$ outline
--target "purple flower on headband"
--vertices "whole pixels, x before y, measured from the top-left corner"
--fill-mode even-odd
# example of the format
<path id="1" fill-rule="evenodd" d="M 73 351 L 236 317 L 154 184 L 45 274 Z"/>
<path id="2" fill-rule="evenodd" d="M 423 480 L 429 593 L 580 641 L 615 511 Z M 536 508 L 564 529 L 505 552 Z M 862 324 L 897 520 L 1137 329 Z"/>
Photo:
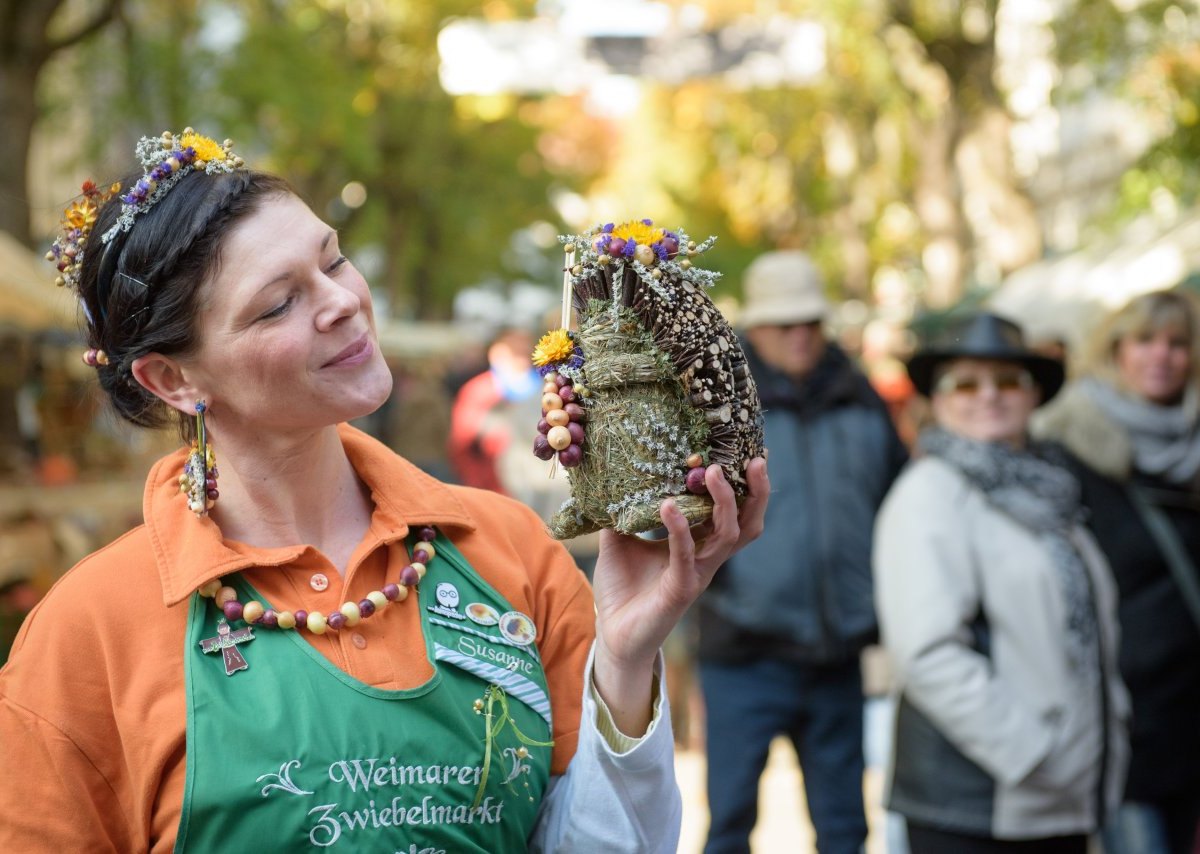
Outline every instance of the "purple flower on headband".
<path id="1" fill-rule="evenodd" d="M 650 219 L 645 219 L 641 220 L 642 224 L 648 226 L 652 226 L 653 224 L 652 220 Z"/>
<path id="2" fill-rule="evenodd" d="M 622 255 L 627 258 L 633 258 L 637 245 L 636 240 L 629 240 L 625 245 L 622 251 Z"/>
<path id="3" fill-rule="evenodd" d="M 604 233 L 609 234 L 613 231 L 614 227 L 614 223 L 610 222 L 604 225 L 601 230 Z"/>
<path id="4" fill-rule="evenodd" d="M 668 258 L 668 250 L 661 240 L 652 245 L 652 247 L 660 261 L 666 261 Z"/>

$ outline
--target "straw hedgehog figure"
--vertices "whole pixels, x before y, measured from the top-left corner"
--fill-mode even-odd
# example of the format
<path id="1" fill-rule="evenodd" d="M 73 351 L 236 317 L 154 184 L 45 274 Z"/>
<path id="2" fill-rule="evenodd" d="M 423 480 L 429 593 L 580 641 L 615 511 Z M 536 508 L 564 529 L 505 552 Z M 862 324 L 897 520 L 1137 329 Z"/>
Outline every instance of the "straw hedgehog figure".
<path id="1" fill-rule="evenodd" d="M 704 466 L 719 463 L 739 498 L 746 494 L 745 467 L 753 457 L 763 455 L 763 426 L 758 394 L 739 341 L 707 293 L 719 274 L 695 268 L 690 259 L 712 247 L 715 237 L 696 246 L 681 229 L 673 232 L 654 227 L 648 219 L 565 237 L 564 325 L 540 341 L 533 358 L 546 380 L 534 453 L 542 459 L 557 459 L 570 473 L 572 495 L 548 524 L 553 535 L 563 540 L 607 527 L 629 535 L 659 527 L 661 500 L 674 495 L 680 510 L 693 524 L 711 517 L 712 502 L 704 485 Z M 566 331 L 569 305 L 579 316 L 579 332 Z"/>

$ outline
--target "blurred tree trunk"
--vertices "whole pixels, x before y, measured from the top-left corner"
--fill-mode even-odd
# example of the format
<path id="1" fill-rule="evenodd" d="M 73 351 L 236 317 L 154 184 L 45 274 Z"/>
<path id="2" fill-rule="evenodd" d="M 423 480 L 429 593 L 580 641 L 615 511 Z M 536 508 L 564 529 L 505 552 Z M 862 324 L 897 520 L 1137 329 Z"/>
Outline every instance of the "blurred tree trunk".
<path id="1" fill-rule="evenodd" d="M 916 211 L 929 238 L 922 255 L 928 282 L 926 303 L 939 309 L 957 303 L 976 263 L 984 259 L 1002 273 L 1036 259 L 1041 253 L 1040 227 L 1035 210 L 1013 170 L 1009 133 L 1011 119 L 1004 96 L 996 86 L 996 15 L 1000 0 L 986 0 L 972 5 L 924 3 L 920 0 L 893 0 L 889 10 L 892 26 L 891 38 L 908 54 L 907 69 L 901 56 L 898 65 L 900 78 L 921 103 L 913 128 L 919 167 L 915 191 Z M 975 201 L 969 211 L 963 204 L 968 194 Z"/>
<path id="2" fill-rule="evenodd" d="M 843 271 L 841 283 L 844 298 L 867 299 L 870 293 L 871 261 L 870 249 L 864 234 L 864 226 L 856 214 L 853 200 L 848 200 L 832 214 L 832 229 L 839 241 Z"/>
<path id="3" fill-rule="evenodd" d="M 962 178 L 963 190 L 975 200 L 970 209 L 965 212 L 977 245 L 988 260 L 995 265 L 997 274 L 1004 275 L 1038 259 L 1042 251 L 1042 231 L 1034 203 L 1022 187 L 1022 183 L 1013 166 L 1010 142 L 1012 118 L 1006 110 L 991 107 L 983 111 L 960 141 L 956 151 L 956 167 Z"/>
<path id="4" fill-rule="evenodd" d="M 945 308 L 954 304 L 961 296 L 966 274 L 971 241 L 962 210 L 962 190 L 955 164 L 955 154 L 961 135 L 961 118 L 954 103 L 946 103 L 940 114 L 931 120 L 921 121 L 915 130 L 922 143 L 917 149 L 918 172 L 914 193 L 914 207 L 928 237 L 922 255 L 922 264 L 928 283 L 924 301 L 933 308 Z"/>
<path id="5" fill-rule="evenodd" d="M 64 0 L 0 0 L 0 116 L 4 116 L 4 131 L 0 135 L 0 230 L 8 232 L 25 245 L 32 246 L 27 177 L 32 132 L 37 118 L 37 83 L 40 72 L 54 54 L 83 40 L 99 30 L 117 15 L 122 0 L 105 0 L 69 32 L 60 36 L 51 36 L 51 23 Z"/>

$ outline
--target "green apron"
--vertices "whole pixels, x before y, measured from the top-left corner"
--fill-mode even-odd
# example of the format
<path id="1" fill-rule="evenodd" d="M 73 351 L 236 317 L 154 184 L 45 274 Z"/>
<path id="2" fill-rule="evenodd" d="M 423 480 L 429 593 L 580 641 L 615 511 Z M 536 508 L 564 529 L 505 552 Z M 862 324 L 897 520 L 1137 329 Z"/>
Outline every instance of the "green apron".
<path id="1" fill-rule="evenodd" d="M 220 615 L 210 600 L 192 595 L 185 660 L 187 703 L 186 788 L 175 851 L 202 852 L 225 850 L 300 851 L 329 848 L 409 854 L 520 851 L 526 848 L 549 776 L 551 727 L 549 696 L 529 617 L 515 612 L 444 537 L 438 536 L 437 554 L 415 596 L 390 606 L 374 620 L 420 619 L 434 675 L 424 684 L 410 690 L 382 690 L 353 679 L 316 651 L 298 632 L 254 627 L 254 641 L 239 646 L 250 668 L 227 677 L 221 655 L 205 655 L 199 642 L 217 637 Z M 239 577 L 231 580 L 242 602 L 261 598 Z"/>

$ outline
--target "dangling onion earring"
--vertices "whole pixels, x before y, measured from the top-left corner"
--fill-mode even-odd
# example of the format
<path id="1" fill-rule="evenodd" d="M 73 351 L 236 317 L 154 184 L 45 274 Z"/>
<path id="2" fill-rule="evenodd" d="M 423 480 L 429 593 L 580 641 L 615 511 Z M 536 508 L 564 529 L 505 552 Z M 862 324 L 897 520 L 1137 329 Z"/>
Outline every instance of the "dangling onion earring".
<path id="1" fill-rule="evenodd" d="M 217 471 L 213 450 L 208 443 L 204 418 L 207 404 L 201 399 L 195 403 L 196 419 L 196 436 L 179 482 L 181 491 L 187 496 L 189 508 L 199 517 L 205 516 L 219 496 L 217 488 Z"/>

